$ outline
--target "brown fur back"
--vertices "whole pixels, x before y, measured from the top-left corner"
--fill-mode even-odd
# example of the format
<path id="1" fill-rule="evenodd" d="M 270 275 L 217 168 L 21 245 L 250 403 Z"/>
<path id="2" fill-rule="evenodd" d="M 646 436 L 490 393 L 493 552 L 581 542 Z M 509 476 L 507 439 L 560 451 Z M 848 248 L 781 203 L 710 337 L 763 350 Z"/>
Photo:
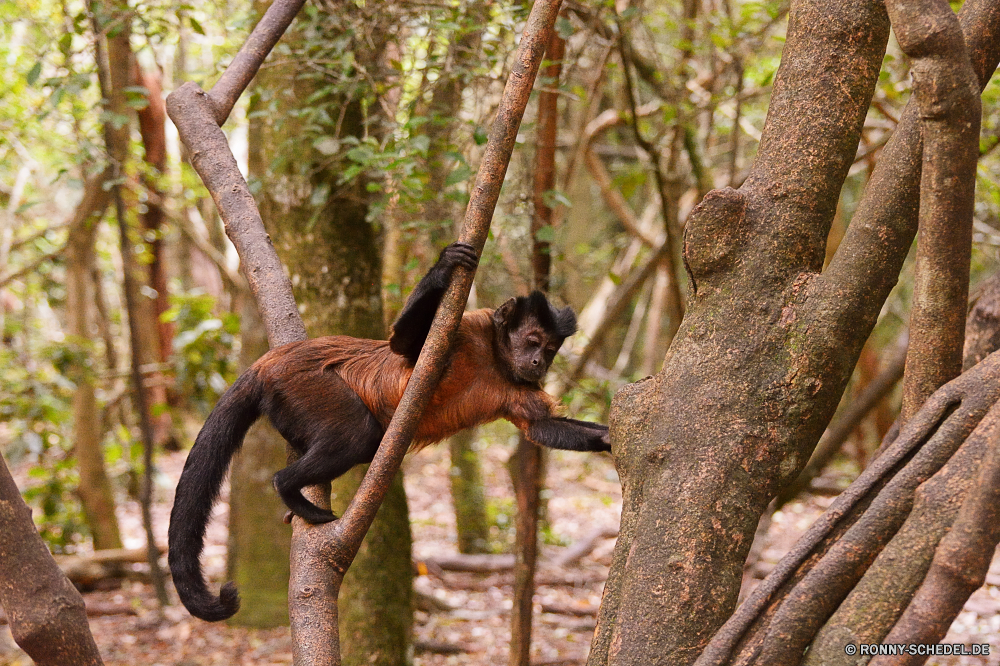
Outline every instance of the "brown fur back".
<path id="1" fill-rule="evenodd" d="M 511 384 L 497 365 L 492 344 L 494 332 L 491 309 L 484 309 L 464 314 L 446 370 L 419 424 L 411 450 L 418 450 L 464 429 L 505 417 L 522 429 L 528 421 L 552 412 L 553 402 L 538 386 Z M 289 374 L 336 371 L 369 408 L 383 427 L 387 426 L 402 396 L 413 370 L 404 357 L 394 354 L 389 348 L 388 342 L 339 336 L 327 336 L 289 344 L 268 353 L 255 364 L 263 381 L 270 382 Z"/>

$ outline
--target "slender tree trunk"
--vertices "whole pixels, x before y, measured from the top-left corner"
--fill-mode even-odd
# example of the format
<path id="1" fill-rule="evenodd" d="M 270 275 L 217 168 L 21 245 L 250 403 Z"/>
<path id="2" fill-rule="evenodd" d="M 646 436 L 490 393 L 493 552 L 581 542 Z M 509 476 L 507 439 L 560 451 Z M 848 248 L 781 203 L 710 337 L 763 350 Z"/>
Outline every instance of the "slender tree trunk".
<path id="1" fill-rule="evenodd" d="M 476 429 L 468 429 L 451 437 L 449 441 L 451 492 L 455 512 L 458 549 L 460 553 L 485 553 L 489 551 L 489 529 L 486 511 L 486 503 L 478 452 L 473 447 L 476 437 Z"/>
<path id="2" fill-rule="evenodd" d="M 458 18 L 474 27 L 466 31 L 450 44 L 444 67 L 434 85 L 430 101 L 420 114 L 431 118 L 425 126 L 429 140 L 428 157 L 429 180 L 427 190 L 434 195 L 424 206 L 423 217 L 433 225 L 455 220 L 454 229 L 458 229 L 462 211 L 454 201 L 444 195 L 445 184 L 454 165 L 448 153 L 455 150 L 452 137 L 456 128 L 469 73 L 479 53 L 482 31 L 488 20 L 489 6 L 478 1 L 465 4 L 466 15 Z M 479 453 L 472 447 L 475 435 L 472 430 L 455 435 L 449 441 L 451 468 L 451 488 L 456 520 L 458 548 L 461 553 L 482 553 L 488 550 L 488 529 Z M 398 249 L 392 256 L 387 250 L 399 248 L 398 223 L 386 233 L 386 269 L 391 279 L 399 274 L 399 266 L 404 258 Z M 471 298 L 468 307 L 476 308 Z"/>
<path id="3" fill-rule="evenodd" d="M 163 193 L 158 180 L 166 171 L 165 107 L 159 73 L 143 71 L 133 55 L 131 59 L 132 85 L 146 87 L 148 104 L 137 112 L 139 130 L 144 148 L 144 160 L 150 171 L 142 180 L 150 195 L 145 203 L 144 212 L 139 212 L 139 223 L 152 261 L 142 270 L 136 272 L 155 293 L 152 299 L 142 298 L 140 313 L 147 321 L 142 326 L 148 330 L 144 340 L 143 357 L 162 365 L 169 360 L 172 352 L 173 323 L 161 321 L 161 316 L 169 307 L 169 299 L 165 261 Z M 176 449 L 177 443 L 172 431 L 172 421 L 168 410 L 169 396 L 163 372 L 159 371 L 147 374 L 155 445 Z"/>
<path id="4" fill-rule="evenodd" d="M 534 581 L 538 552 L 538 527 L 544 471 L 543 450 L 521 433 L 511 464 L 517 505 L 514 595 L 511 622 L 510 666 L 528 666 L 530 659 L 533 613 Z M 534 177 L 534 213 L 532 221 L 532 267 L 534 288 L 545 292 L 549 289 L 551 274 L 550 246 L 543 231 L 551 224 L 552 210 L 547 201 L 547 195 L 555 186 L 555 149 L 558 120 L 557 93 L 547 89 L 539 94 L 536 159 Z M 554 30 L 546 47 L 546 59 L 550 63 L 541 71 L 548 88 L 558 88 L 565 44 Z"/>
<path id="5" fill-rule="evenodd" d="M 75 384 L 72 406 L 73 417 L 74 451 L 80 470 L 79 494 L 85 518 L 90 529 L 95 549 L 121 548 L 122 544 L 115 511 L 114 494 L 105 469 L 102 441 L 101 415 L 97 405 L 94 382 L 96 346 L 91 338 L 94 296 L 91 274 L 94 264 L 94 245 L 97 226 L 109 200 L 109 192 L 103 187 L 110 175 L 109 169 L 88 179 L 84 187 L 84 196 L 71 219 L 66 252 L 66 278 L 68 330 L 72 343 L 78 350 L 79 367 L 74 368 L 71 377 Z"/>
<path id="6" fill-rule="evenodd" d="M 128 319 L 131 360 L 131 376 L 134 404 L 138 414 L 143 445 L 143 463 L 144 473 L 140 499 L 151 576 L 161 608 L 169 603 L 162 571 L 159 565 L 159 550 L 155 543 L 151 509 L 154 472 L 153 466 L 154 444 L 149 401 L 142 375 L 142 349 L 151 350 L 142 338 L 143 326 L 140 311 L 143 301 L 140 292 L 140 283 L 136 275 L 122 188 L 118 181 L 123 177 L 125 164 L 128 157 L 129 123 L 116 124 L 105 120 L 104 137 L 111 164 L 113 188 L 111 192 L 115 207 L 123 266 L 123 290 Z M 106 101 L 106 112 L 126 116 L 125 89 L 129 81 L 132 54 L 129 39 L 128 23 L 112 20 L 127 15 L 124 6 L 110 6 L 96 0 L 91 5 L 96 41 L 96 51 L 101 91 Z M 112 23 L 122 26 L 112 37 L 105 37 L 105 28 Z"/>

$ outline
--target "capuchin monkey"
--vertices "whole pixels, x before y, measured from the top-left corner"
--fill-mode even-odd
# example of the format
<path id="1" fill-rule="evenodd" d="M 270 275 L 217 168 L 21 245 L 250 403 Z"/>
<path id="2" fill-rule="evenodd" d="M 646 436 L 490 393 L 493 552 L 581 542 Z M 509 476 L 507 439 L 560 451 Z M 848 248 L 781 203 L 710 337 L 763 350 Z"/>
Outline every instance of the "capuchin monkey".
<path id="1" fill-rule="evenodd" d="M 199 561 L 207 524 L 232 457 L 240 448 L 248 428 L 263 414 L 301 457 L 274 475 L 274 485 L 289 510 L 312 524 L 336 520 L 336 515 L 311 503 L 300 493 L 303 487 L 332 481 L 357 464 L 371 462 L 405 389 L 455 266 L 475 269 L 478 259 L 474 247 L 456 242 L 446 248 L 412 293 L 386 341 L 330 336 L 285 344 L 264 354 L 223 395 L 205 423 L 190 452 L 178 484 L 169 526 L 169 562 L 176 590 L 192 615 L 213 622 L 231 617 L 240 607 L 234 583 L 224 585 L 218 598 L 208 590 Z M 442 378 L 417 427 L 411 450 L 418 450 L 467 428 L 504 418 L 516 425 L 532 442 L 553 448 L 582 451 L 610 451 L 607 426 L 556 416 L 555 401 L 541 389 L 541 382 L 564 339 L 576 330 L 576 318 L 570 307 L 557 309 L 537 290 L 527 297 L 512 298 L 495 310 L 483 309 L 464 314 Z"/>

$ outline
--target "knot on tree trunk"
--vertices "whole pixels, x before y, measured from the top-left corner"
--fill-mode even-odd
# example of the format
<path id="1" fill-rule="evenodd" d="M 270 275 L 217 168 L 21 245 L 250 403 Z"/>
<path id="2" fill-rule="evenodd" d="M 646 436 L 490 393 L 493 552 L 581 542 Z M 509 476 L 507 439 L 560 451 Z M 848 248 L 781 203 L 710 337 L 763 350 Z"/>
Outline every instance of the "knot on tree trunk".
<path id="1" fill-rule="evenodd" d="M 712 276 L 727 272 L 734 264 L 738 252 L 745 243 L 748 231 L 746 212 L 746 197 L 739 191 L 729 187 L 710 191 L 705 197 L 690 213 L 684 230 L 684 260 L 696 295 L 710 280 Z"/>

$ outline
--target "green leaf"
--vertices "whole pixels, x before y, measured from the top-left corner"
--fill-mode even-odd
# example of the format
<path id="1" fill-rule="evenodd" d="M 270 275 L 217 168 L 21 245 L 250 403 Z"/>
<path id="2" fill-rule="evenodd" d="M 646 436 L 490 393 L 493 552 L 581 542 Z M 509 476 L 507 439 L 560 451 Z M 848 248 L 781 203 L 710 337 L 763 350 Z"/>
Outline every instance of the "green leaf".
<path id="1" fill-rule="evenodd" d="M 28 85 L 34 85 L 38 79 L 40 75 L 42 67 L 41 61 L 37 61 L 28 73 L 26 79 Z"/>
<path id="2" fill-rule="evenodd" d="M 484 145 L 488 139 L 488 134 L 486 130 L 480 126 L 477 126 L 473 132 L 473 138 L 476 144 L 480 146 Z"/>
<path id="3" fill-rule="evenodd" d="M 549 243 L 554 240 L 554 228 L 550 225 L 546 225 L 539 228 L 534 235 L 537 241 Z"/>
<path id="4" fill-rule="evenodd" d="M 473 174 L 472 168 L 465 164 L 460 164 L 447 176 L 444 184 L 446 188 L 455 184 L 467 181 Z"/>
<path id="5" fill-rule="evenodd" d="M 572 206 L 572 203 L 564 193 L 559 190 L 549 190 L 543 193 L 543 202 L 547 207 L 552 208 L 561 205 L 568 208 Z"/>
<path id="6" fill-rule="evenodd" d="M 319 138 L 313 142 L 313 146 L 317 151 L 323 155 L 328 156 L 336 154 L 339 151 L 340 143 L 337 139 L 329 136 L 325 136 Z"/>
<path id="7" fill-rule="evenodd" d="M 560 39 L 568 39 L 573 36 L 573 25 L 568 18 L 563 17 L 556 21 L 556 33 Z"/>
<path id="8" fill-rule="evenodd" d="M 310 198 L 310 204 L 315 207 L 323 206 L 328 201 L 330 192 L 330 184 L 325 183 L 316 187 L 313 191 Z"/>
<path id="9" fill-rule="evenodd" d="M 205 35 L 204 29 L 198 21 L 192 17 L 188 16 L 188 19 L 194 32 L 200 35 Z"/>

